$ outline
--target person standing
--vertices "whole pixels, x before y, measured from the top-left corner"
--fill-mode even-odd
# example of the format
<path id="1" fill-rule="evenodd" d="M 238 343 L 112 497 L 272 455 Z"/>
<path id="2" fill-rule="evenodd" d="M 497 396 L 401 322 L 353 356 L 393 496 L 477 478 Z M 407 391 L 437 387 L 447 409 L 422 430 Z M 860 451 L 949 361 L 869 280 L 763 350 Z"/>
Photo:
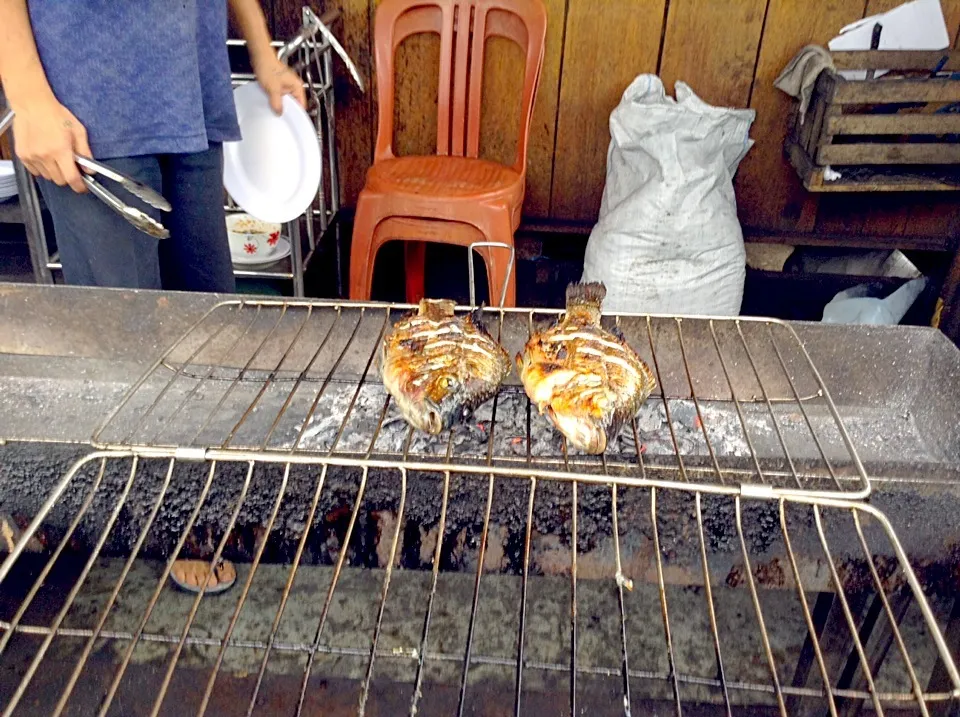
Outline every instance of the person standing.
<path id="1" fill-rule="evenodd" d="M 223 211 L 223 143 L 240 139 L 232 92 L 226 43 L 228 0 L 0 0 L 0 81 L 14 115 L 15 153 L 37 180 L 53 220 L 65 281 L 74 285 L 198 291 L 234 292 L 235 286 Z M 118 197 L 150 213 L 170 230 L 170 238 L 159 241 L 137 230 L 87 192 L 73 154 L 97 159 L 164 194 L 173 207 L 168 215 L 144 206 L 117 187 Z M 275 55 L 259 0 L 229 0 L 229 6 L 247 41 L 254 74 L 279 115 L 285 93 L 306 105 L 301 79 Z"/>

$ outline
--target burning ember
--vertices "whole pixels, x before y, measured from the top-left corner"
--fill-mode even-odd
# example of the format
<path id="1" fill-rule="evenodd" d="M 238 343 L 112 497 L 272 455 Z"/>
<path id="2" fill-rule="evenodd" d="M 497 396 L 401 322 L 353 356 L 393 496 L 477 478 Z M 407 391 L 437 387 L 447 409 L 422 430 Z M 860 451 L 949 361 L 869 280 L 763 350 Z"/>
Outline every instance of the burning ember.
<path id="1" fill-rule="evenodd" d="M 494 406 L 492 401 L 480 407 L 472 417 L 449 433 L 433 436 L 411 429 L 392 403 L 384 409 L 388 396 L 380 384 L 367 384 L 357 393 L 354 386 L 328 386 L 300 439 L 299 448 L 308 451 L 329 451 L 355 453 L 426 455 L 443 457 L 449 448 L 451 456 L 482 459 L 488 455 L 493 440 L 493 456 L 563 457 L 562 437 L 544 417 L 539 415 L 519 388 L 511 386 L 501 392 Z M 707 436 L 715 453 L 727 456 L 748 456 L 750 451 L 736 412 L 731 405 L 717 402 L 701 402 L 702 421 L 692 400 L 669 399 L 666 405 L 662 399 L 652 397 L 642 407 L 636 418 L 637 435 L 643 455 L 707 455 Z M 637 452 L 633 426 L 628 424 L 608 452 L 633 463 Z M 747 426 L 752 435 L 771 433 L 770 415 L 753 413 L 747 416 Z M 291 447 L 301 427 L 297 425 L 280 445 L 285 448 Z M 672 419 L 668 424 L 666 406 Z M 343 423 L 349 409 L 349 418 Z"/>

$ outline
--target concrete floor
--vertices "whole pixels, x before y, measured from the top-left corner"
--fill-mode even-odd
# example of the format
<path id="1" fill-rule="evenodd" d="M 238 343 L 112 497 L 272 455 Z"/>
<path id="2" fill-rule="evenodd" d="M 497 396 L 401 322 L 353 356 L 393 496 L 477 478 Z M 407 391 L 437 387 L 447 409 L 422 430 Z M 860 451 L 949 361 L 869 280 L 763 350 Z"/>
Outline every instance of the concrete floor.
<path id="1" fill-rule="evenodd" d="M 354 696 L 366 672 L 386 571 L 345 567 L 332 600 L 312 673 L 311 695 L 317 682 Z M 548 695 L 560 700 L 553 715 L 568 713 L 571 583 L 563 576 L 535 576 L 529 580 L 524 638 L 523 704 L 534 705 Z M 621 628 L 616 586 L 613 579 L 577 581 L 578 693 L 584 714 L 622 714 Z M 482 578 L 467 696 L 477 714 L 500 714 L 482 711 L 487 704 L 512 706 L 519 627 L 520 577 L 494 574 Z M 388 715 L 393 701 L 408 702 L 416 672 L 431 576 L 430 571 L 393 570 L 374 668 L 373 703 L 381 700 Z M 631 698 L 637 714 L 670 713 L 671 686 L 660 599 L 655 585 L 639 584 L 625 594 L 624 604 Z M 287 566 L 263 565 L 257 570 L 232 634 L 235 645 L 224 652 L 216 693 L 236 694 L 238 714 L 251 695 L 270 632 L 289 573 Z M 441 573 L 433 605 L 425 660 L 424 714 L 436 714 L 427 705 L 440 704 L 458 691 L 475 577 L 464 573 Z M 722 655 L 732 703 L 760 708 L 775 705 L 772 694 L 756 691 L 772 684 L 749 591 L 719 586 L 714 591 Z M 303 566 L 298 572 L 267 664 L 266 701 L 272 685 L 297 693 L 333 574 L 331 567 Z M 720 689 L 693 684 L 696 679 L 713 680 L 718 673 L 703 589 L 667 587 L 672 643 L 684 706 L 722 705 Z M 180 638 L 196 598 L 164 584 L 126 676 L 122 714 L 137 714 L 128 683 L 134 684 L 141 701 L 153 703 L 177 647 L 158 636 Z M 762 589 L 760 600 L 781 685 L 789 685 L 807 631 L 795 592 Z M 164 702 L 171 714 L 194 713 L 220 651 L 216 645 L 190 644 L 179 654 L 177 684 Z M 162 572 L 162 562 L 135 561 L 104 627 L 108 634 L 134 631 Z M 62 625 L 68 628 L 93 628 L 115 586 L 126 561 L 116 558 L 98 559 Z M 75 637 L 56 638 L 23 704 L 41 710 L 59 695 L 87 640 Z M 230 592 L 201 599 L 189 633 L 191 641 L 204 638 L 223 639 L 249 576 L 249 566 L 240 565 L 238 582 Z M 78 704 L 100 699 L 130 641 L 123 639 L 99 639 L 74 697 Z M 73 562 L 69 570 L 55 570 L 23 619 L 23 624 L 48 624 L 68 585 L 72 584 L 81 563 Z M 19 635 L 13 639 L 0 672 L 0 705 L 4 703 L 40 643 L 39 637 Z M 933 667 L 934 655 L 917 610 L 909 610 L 901 628 L 922 685 Z M 910 691 L 902 661 L 892 653 L 876 680 L 880 691 Z M 816 667 L 807 686 L 819 689 Z M 235 713 L 226 706 L 215 714 Z M 9 604 L 0 614 L 9 618 Z"/>

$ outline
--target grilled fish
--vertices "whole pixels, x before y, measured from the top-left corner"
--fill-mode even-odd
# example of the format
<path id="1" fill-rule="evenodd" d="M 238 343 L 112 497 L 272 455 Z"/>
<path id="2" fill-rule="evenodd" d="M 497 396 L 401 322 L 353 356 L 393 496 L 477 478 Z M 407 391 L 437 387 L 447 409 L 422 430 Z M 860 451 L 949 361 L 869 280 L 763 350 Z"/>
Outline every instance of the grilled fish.
<path id="1" fill-rule="evenodd" d="M 566 292 L 566 311 L 552 327 L 531 337 L 516 359 L 521 379 L 528 397 L 565 437 L 571 445 L 589 454 L 602 454 L 624 424 L 635 416 L 640 407 L 657 385 L 651 370 L 628 344 L 621 333 L 612 334 L 600 325 L 601 305 L 607 291 L 602 283 L 570 284 Z"/>
<path id="2" fill-rule="evenodd" d="M 419 310 L 404 317 L 395 324 L 392 331 L 383 341 L 380 358 L 380 369 L 384 385 L 397 404 L 405 419 L 416 429 L 436 435 L 469 416 L 473 410 L 494 396 L 500 384 L 510 371 L 509 355 L 490 335 L 482 324 L 479 310 L 464 316 L 454 316 L 454 301 L 425 299 L 420 301 Z"/>

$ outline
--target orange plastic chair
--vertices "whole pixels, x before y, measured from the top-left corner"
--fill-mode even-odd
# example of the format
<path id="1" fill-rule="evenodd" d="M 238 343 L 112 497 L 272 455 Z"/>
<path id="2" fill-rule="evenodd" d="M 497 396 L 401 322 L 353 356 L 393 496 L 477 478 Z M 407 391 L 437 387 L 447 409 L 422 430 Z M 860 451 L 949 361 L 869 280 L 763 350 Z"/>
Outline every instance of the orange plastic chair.
<path id="1" fill-rule="evenodd" d="M 407 300 L 414 303 L 423 297 L 425 241 L 467 246 L 479 241 L 500 242 L 512 247 L 524 197 L 527 146 L 534 101 L 543 58 L 546 30 L 546 11 L 542 0 L 386 0 L 378 7 L 374 26 L 379 108 L 378 134 L 373 161 L 358 201 L 352 241 L 350 276 L 350 299 L 370 299 L 375 255 L 387 240 L 405 240 L 406 288 Z M 397 48 L 406 38 L 419 33 L 438 33 L 441 42 L 436 155 L 395 157 L 393 150 L 394 112 L 394 61 Z M 486 40 L 496 35 L 516 42 L 525 53 L 521 123 L 515 163 L 511 167 L 479 158 L 482 74 Z M 515 275 L 508 277 L 509 251 L 495 247 L 476 248 L 486 264 L 491 302 L 498 303 L 506 282 L 505 306 L 516 305 Z"/>

